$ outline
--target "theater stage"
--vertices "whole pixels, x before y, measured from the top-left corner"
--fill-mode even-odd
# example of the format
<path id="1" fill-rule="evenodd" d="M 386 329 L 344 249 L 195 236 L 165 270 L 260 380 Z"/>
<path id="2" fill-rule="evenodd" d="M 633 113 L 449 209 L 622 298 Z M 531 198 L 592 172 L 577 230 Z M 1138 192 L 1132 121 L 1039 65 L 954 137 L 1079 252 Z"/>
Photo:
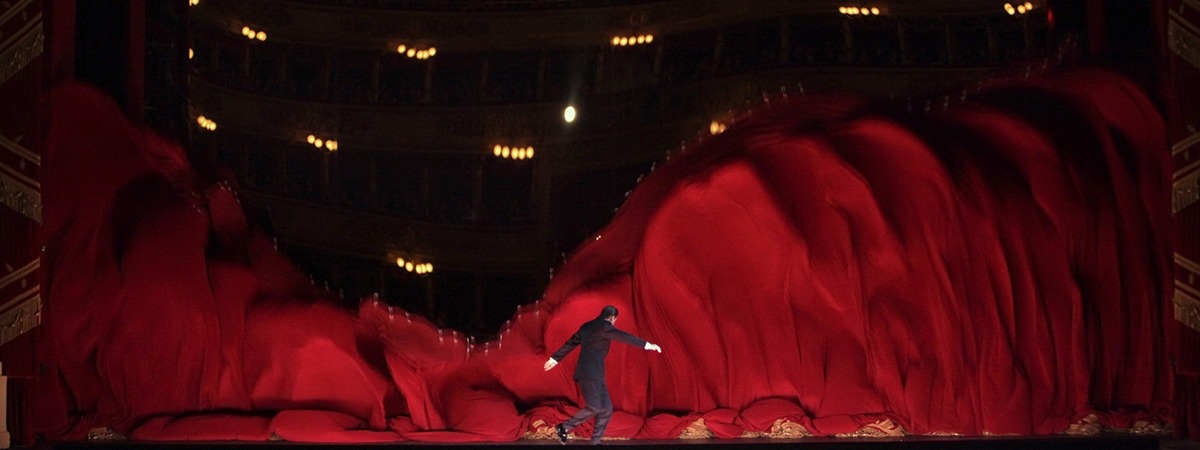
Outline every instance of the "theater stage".
<path id="1" fill-rule="evenodd" d="M 630 449 L 677 447 L 699 450 L 718 450 L 748 448 L 754 450 L 783 449 L 878 450 L 906 449 L 911 450 L 999 450 L 1003 449 L 1032 450 L 1112 449 L 1117 450 L 1200 450 L 1200 442 L 1186 441 L 1139 435 L 1105 435 L 1101 436 L 981 437 L 914 437 L 892 438 L 821 438 L 787 439 L 754 438 L 750 439 L 648 440 L 607 440 L 604 445 Z M 100 450 L 118 448 L 187 450 L 204 448 L 245 449 L 284 448 L 289 449 L 331 449 L 338 448 L 371 449 L 395 448 L 414 449 L 458 447 L 477 447 L 491 449 L 518 449 L 556 447 L 563 447 L 554 440 L 522 440 L 508 443 L 444 444 L 414 443 L 364 444 L 313 444 L 282 442 L 145 442 L 111 441 L 66 442 L 50 444 L 46 447 L 57 450 Z M 566 446 L 575 447 L 589 446 L 585 441 L 570 441 Z"/>

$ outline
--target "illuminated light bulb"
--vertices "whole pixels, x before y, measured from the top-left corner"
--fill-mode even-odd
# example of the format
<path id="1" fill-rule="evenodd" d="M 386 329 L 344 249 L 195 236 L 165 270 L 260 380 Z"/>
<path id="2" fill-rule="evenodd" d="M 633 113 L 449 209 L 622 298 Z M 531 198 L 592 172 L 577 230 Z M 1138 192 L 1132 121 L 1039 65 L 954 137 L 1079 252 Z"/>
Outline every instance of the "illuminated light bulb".
<path id="1" fill-rule="evenodd" d="M 1027 11 L 1031 11 L 1033 8 L 1033 6 L 1031 2 L 1025 2 L 1024 5 Z"/>
<path id="2" fill-rule="evenodd" d="M 494 146 L 493 151 L 494 155 L 498 157 L 499 156 L 500 156 L 502 150 L 501 146 L 497 144 L 497 145 Z"/>
<path id="3" fill-rule="evenodd" d="M 434 269 L 433 270 L 433 266 L 431 263 L 427 263 L 427 272 L 432 273 Z"/>
<path id="4" fill-rule="evenodd" d="M 621 37 L 620 40 L 619 45 L 624 46 L 626 46 L 628 43 L 628 38 L 624 37 Z"/>
<path id="5" fill-rule="evenodd" d="M 876 7 L 872 7 L 870 10 L 873 15 L 879 15 L 880 13 L 879 9 Z"/>
<path id="6" fill-rule="evenodd" d="M 331 150 L 333 149 L 334 141 L 330 140 L 329 140 L 325 142 L 325 148 Z"/>
<path id="7" fill-rule="evenodd" d="M 576 109 L 572 106 L 567 106 L 564 110 L 563 115 L 564 121 L 568 123 L 572 123 L 576 117 Z"/>
<path id="8" fill-rule="evenodd" d="M 616 36 L 614 36 L 611 41 L 612 45 L 614 46 L 619 45 L 620 39 L 620 37 Z"/>
<path id="9" fill-rule="evenodd" d="M 248 26 L 244 26 L 242 30 L 243 37 L 244 36 L 248 36 L 252 35 L 252 31 L 251 30 Z"/>
<path id="10" fill-rule="evenodd" d="M 652 42 L 653 40 L 653 36 L 652 34 L 648 34 L 646 37 L 646 42 L 647 44 Z"/>
<path id="11" fill-rule="evenodd" d="M 334 141 L 333 146 L 331 150 L 336 151 L 337 151 L 339 146 L 337 141 Z"/>
<path id="12" fill-rule="evenodd" d="M 189 48 L 188 54 L 188 58 L 191 59 L 193 59 L 194 55 L 194 50 Z"/>
<path id="13" fill-rule="evenodd" d="M 261 41 L 265 41 L 267 37 L 266 33 L 262 31 L 259 31 L 256 36 L 257 40 Z"/>
<path id="14" fill-rule="evenodd" d="M 1014 7 L 1009 3 L 1006 3 L 1004 6 L 1005 11 L 1010 15 L 1014 15 L 1016 11 Z"/>
<path id="15" fill-rule="evenodd" d="M 405 263 L 405 267 L 406 271 L 412 272 L 414 268 L 414 266 L 412 262 L 410 261 Z"/>
<path id="16" fill-rule="evenodd" d="M 320 148 L 324 145 L 324 141 L 321 139 L 318 138 L 312 143 L 316 146 L 314 147 Z"/>
<path id="17" fill-rule="evenodd" d="M 1026 7 L 1023 5 L 1018 5 L 1017 8 L 1016 7 L 1018 13 L 1023 14 L 1026 12 Z"/>
<path id="18" fill-rule="evenodd" d="M 435 47 L 430 47 L 427 52 L 427 55 L 431 57 L 435 55 L 437 50 Z"/>
<path id="19" fill-rule="evenodd" d="M 522 160 L 526 159 L 526 150 L 527 149 L 523 148 L 517 152 L 517 158 L 515 159 Z"/>
<path id="20" fill-rule="evenodd" d="M 414 57 L 416 53 L 416 50 L 412 48 L 409 48 L 406 53 L 407 56 L 410 57 Z"/>
<path id="21" fill-rule="evenodd" d="M 396 49 L 398 53 L 404 54 L 407 49 L 407 46 L 402 44 L 400 45 L 398 45 Z"/>
<path id="22" fill-rule="evenodd" d="M 316 139 L 315 135 L 310 134 L 310 135 L 307 136 L 307 142 L 311 144 L 313 144 L 314 143 Z"/>
<path id="23" fill-rule="evenodd" d="M 527 153 L 527 157 L 531 159 L 534 157 L 534 149 L 533 147 L 529 147 Z"/>
<path id="24" fill-rule="evenodd" d="M 402 257 L 398 257 L 395 261 L 398 267 L 403 267 L 405 266 L 405 261 Z"/>
<path id="25" fill-rule="evenodd" d="M 848 14 L 848 8 L 843 6 L 838 8 L 840 14 Z"/>
<path id="26" fill-rule="evenodd" d="M 645 36 L 643 35 L 638 35 L 636 41 L 637 39 L 637 44 L 644 44 L 645 42 Z"/>
<path id="27" fill-rule="evenodd" d="M 510 148 L 506 146 L 502 148 L 502 154 L 501 156 L 505 158 L 509 158 L 510 154 Z"/>
<path id="28" fill-rule="evenodd" d="M 710 134 L 715 135 L 721 132 L 721 128 L 722 124 L 716 120 L 714 120 L 710 122 Z"/>

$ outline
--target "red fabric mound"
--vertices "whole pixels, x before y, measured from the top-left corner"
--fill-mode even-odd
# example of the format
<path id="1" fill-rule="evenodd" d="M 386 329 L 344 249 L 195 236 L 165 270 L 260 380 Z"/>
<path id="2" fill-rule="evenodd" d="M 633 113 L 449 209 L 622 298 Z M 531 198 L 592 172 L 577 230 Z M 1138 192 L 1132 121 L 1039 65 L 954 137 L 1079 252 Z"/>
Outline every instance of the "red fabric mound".
<path id="1" fill-rule="evenodd" d="M 368 297 L 355 312 L 342 309 L 251 229 L 227 185 L 196 186 L 181 149 L 125 122 L 112 102 L 80 84 L 54 90 L 45 186 L 46 294 L 36 427 L 51 439 L 77 439 L 99 426 L 142 440 L 283 440 L 307 442 L 504 441 L 541 433 L 577 410 L 582 400 L 570 378 L 577 355 L 549 373 L 540 368 L 547 355 L 607 303 L 622 309 L 620 327 L 663 346 L 662 355 L 614 345 L 607 379 L 616 411 L 608 436 L 648 438 L 761 435 L 789 422 L 816 436 L 898 428 L 912 434 L 1049 434 L 1088 418 L 1106 427 L 1130 427 L 1136 420 L 1168 421 L 1171 382 L 1164 335 L 1170 278 L 1169 164 L 1161 119 L 1146 98 L 1125 79 L 1099 71 L 1079 71 L 1016 83 L 993 83 L 964 102 L 928 113 L 908 113 L 853 97 L 809 97 L 779 101 L 676 156 L 640 183 L 611 223 L 581 246 L 555 276 L 541 301 L 520 309 L 494 342 L 472 344 L 462 335 Z M 574 432 L 590 437 L 590 424 Z"/>

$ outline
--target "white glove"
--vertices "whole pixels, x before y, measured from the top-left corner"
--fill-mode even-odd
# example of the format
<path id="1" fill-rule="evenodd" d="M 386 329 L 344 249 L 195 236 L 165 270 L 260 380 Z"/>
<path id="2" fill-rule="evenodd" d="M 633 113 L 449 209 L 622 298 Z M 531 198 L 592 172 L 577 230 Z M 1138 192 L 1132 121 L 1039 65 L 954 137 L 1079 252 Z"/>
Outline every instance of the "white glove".
<path id="1" fill-rule="evenodd" d="M 544 371 L 548 371 L 554 368 L 558 363 L 559 362 L 552 358 L 550 358 L 545 362 L 544 367 Z"/>
<path id="2" fill-rule="evenodd" d="M 655 351 L 661 354 L 662 350 L 658 345 L 647 342 L 645 345 L 644 349 L 648 351 Z"/>

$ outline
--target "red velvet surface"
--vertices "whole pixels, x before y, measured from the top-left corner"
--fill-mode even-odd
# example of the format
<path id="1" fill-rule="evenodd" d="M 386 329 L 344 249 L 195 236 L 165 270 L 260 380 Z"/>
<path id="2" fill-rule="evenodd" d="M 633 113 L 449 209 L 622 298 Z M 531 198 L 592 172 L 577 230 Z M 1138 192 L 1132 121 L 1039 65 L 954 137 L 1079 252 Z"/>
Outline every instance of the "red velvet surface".
<path id="1" fill-rule="evenodd" d="M 607 303 L 622 309 L 620 327 L 663 346 L 662 355 L 614 345 L 607 364 L 615 414 L 607 435 L 617 437 L 674 438 L 699 418 L 717 438 L 766 431 L 783 418 L 819 435 L 850 433 L 887 418 L 914 434 L 1055 434 L 1092 413 L 1107 427 L 1130 427 L 1135 419 L 1169 420 L 1172 383 L 1164 335 L 1170 278 L 1169 166 L 1161 120 L 1145 97 L 1127 81 L 1100 71 L 1080 71 L 1018 82 L 993 82 L 971 98 L 928 113 L 896 112 L 863 99 L 833 96 L 781 99 L 670 159 L 638 185 L 611 223 L 579 247 L 553 278 L 542 300 L 520 309 L 494 342 L 471 344 L 462 335 L 368 297 L 355 312 L 342 309 L 248 225 L 227 185 L 197 186 L 180 149 L 126 123 L 112 102 L 78 84 L 55 89 L 44 193 L 47 289 L 41 357 L 46 368 L 36 423 L 41 434 L 54 439 L 80 439 L 90 428 L 107 427 L 142 440 L 261 440 L 272 436 L 301 442 L 508 441 L 571 416 L 582 401 L 571 377 L 576 355 L 548 373 L 540 368 L 548 353 Z"/>

